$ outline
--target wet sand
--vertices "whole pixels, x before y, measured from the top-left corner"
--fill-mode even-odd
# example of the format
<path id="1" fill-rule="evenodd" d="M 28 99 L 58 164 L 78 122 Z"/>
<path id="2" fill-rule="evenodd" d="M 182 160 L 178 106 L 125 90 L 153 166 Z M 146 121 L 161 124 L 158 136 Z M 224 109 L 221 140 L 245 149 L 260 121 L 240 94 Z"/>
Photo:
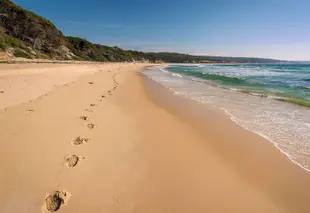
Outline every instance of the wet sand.
<path id="1" fill-rule="evenodd" d="M 309 212 L 310 184 L 309 174 L 288 161 L 284 156 L 267 141 L 237 126 L 226 115 L 210 107 L 176 97 L 159 85 L 141 76 L 140 72 L 147 64 L 93 64 L 89 65 L 64 65 L 53 67 L 42 67 L 20 72 L 24 68 L 0 70 L 1 89 L 5 92 L 0 95 L 0 187 L 2 192 L 0 196 L 0 212 L 47 212 L 45 199 L 55 191 L 65 192 L 64 204 L 60 206 L 59 212 L 165 212 L 169 213 L 208 212 Z M 77 156 L 79 161 L 66 161 L 71 156 Z M 26 79 L 29 85 L 20 83 Z"/>

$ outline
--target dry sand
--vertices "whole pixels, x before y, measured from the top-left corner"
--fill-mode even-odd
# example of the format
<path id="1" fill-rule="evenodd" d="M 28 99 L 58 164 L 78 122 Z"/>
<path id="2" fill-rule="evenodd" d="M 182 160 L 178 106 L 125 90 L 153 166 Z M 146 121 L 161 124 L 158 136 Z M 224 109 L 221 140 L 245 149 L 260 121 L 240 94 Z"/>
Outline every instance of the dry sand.
<path id="1" fill-rule="evenodd" d="M 310 212 L 310 178 L 308 173 L 291 163 L 267 141 L 239 127 L 215 109 L 174 97 L 162 87 L 140 76 L 139 72 L 146 64 L 91 64 L 87 65 L 21 65 L 12 69 L 0 66 L 0 89 L 5 93 L 0 93 L 0 212 L 18 213 L 23 212 L 46 212 L 45 201 L 49 194 L 55 191 L 66 192 L 65 204 L 60 207 L 59 212 L 85 213 L 112 212 L 159 213 L 254 212 Z"/>

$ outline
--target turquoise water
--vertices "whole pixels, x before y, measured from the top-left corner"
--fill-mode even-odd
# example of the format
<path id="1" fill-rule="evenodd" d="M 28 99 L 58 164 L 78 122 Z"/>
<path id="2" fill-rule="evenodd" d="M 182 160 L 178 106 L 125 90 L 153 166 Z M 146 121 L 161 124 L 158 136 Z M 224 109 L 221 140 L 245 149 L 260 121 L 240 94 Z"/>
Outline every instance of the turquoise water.
<path id="1" fill-rule="evenodd" d="M 267 139 L 278 149 L 293 162 L 307 171 L 310 171 L 310 65 L 258 64 L 252 64 L 250 65 L 198 65 L 157 67 L 149 69 L 143 72 L 146 76 L 161 84 L 171 90 L 176 95 L 195 100 L 212 106 L 224 111 L 234 122 L 246 129 Z"/>
<path id="2" fill-rule="evenodd" d="M 216 85 L 223 87 L 223 88 L 234 89 L 252 94 L 260 95 L 298 104 L 310 107 L 310 65 L 302 64 L 252 64 L 248 65 L 210 65 L 188 66 L 171 66 L 166 69 L 172 72 L 182 74 L 208 80 Z"/>

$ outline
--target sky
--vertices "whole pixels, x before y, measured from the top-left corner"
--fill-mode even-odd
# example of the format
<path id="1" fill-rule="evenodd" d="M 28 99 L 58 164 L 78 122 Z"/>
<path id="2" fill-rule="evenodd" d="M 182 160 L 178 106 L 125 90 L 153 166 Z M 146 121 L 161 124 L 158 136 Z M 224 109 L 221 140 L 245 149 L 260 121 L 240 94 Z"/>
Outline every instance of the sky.
<path id="1" fill-rule="evenodd" d="M 12 0 L 17 4 L 50 20 L 66 35 L 79 36 L 96 43 L 136 50 L 157 52 L 162 51 L 176 52 L 200 55 L 210 55 L 256 57 L 271 58 L 289 60 L 299 60 L 310 61 L 310 0 L 86 0 Z"/>

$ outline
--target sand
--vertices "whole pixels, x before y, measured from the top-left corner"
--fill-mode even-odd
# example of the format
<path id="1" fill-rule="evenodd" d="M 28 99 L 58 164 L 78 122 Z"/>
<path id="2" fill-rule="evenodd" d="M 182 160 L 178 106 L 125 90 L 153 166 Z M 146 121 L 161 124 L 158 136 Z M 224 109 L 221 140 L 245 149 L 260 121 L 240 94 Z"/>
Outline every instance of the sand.
<path id="1" fill-rule="evenodd" d="M 55 191 L 64 196 L 64 202 L 58 211 L 71 213 L 82 212 L 131 212 L 140 213 L 151 212 L 174 213 L 205 212 L 310 212 L 310 174 L 293 164 L 266 140 L 237 126 L 224 114 L 216 109 L 174 96 L 161 86 L 141 76 L 139 71 L 149 64 L 118 64 L 50 65 L 39 64 L 39 66 L 23 65 L 14 68 L 0 67 L 0 111 L 0 206 L 0 212 L 47 212 L 45 199 Z"/>

